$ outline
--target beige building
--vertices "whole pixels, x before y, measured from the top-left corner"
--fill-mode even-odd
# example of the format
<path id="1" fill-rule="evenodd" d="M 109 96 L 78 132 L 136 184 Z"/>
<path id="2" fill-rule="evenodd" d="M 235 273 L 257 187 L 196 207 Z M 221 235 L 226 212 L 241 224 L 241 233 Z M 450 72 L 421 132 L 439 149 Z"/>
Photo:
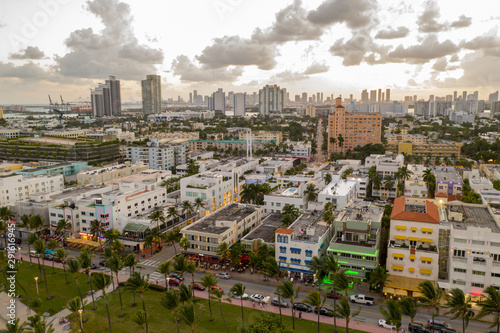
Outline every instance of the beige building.
<path id="1" fill-rule="evenodd" d="M 144 170 L 148 169 L 148 165 L 142 164 L 130 164 L 130 162 L 126 162 L 125 164 L 122 164 L 99 168 L 93 168 L 89 170 L 82 171 L 77 174 L 77 181 L 78 185 L 85 185 L 92 184 L 96 185 L 104 183 L 120 178 L 129 176 L 140 173 Z"/>
<path id="2" fill-rule="evenodd" d="M 276 145 L 278 145 L 283 141 L 283 137 L 282 132 L 268 131 L 252 131 L 252 140 L 276 140 Z M 239 131 L 239 140 L 246 140 L 246 133 L 245 131 L 241 131 L 240 133 Z"/>
<path id="3" fill-rule="evenodd" d="M 389 144 L 393 143 L 392 142 L 396 143 L 401 142 L 410 142 L 414 144 L 422 144 L 427 143 L 427 137 L 423 135 L 419 134 L 385 134 L 385 136 Z"/>
<path id="4" fill-rule="evenodd" d="M 180 131 L 172 132 L 160 132 L 158 131 L 146 136 L 150 139 L 156 138 L 157 139 L 178 139 L 195 140 L 199 139 L 199 132 L 184 132 Z"/>
<path id="5" fill-rule="evenodd" d="M 85 135 L 85 131 L 80 129 L 75 129 L 71 130 L 64 130 L 48 131 L 44 133 L 47 136 L 51 136 L 69 138 L 73 138 L 84 137 Z"/>
<path id="6" fill-rule="evenodd" d="M 460 158 L 461 149 L 462 143 L 427 143 L 415 144 L 411 142 L 404 142 L 388 141 L 388 143 L 386 146 L 387 151 L 399 154 L 404 154 L 408 156 L 415 156 L 435 158 L 442 158 L 446 157 L 451 158 Z"/>

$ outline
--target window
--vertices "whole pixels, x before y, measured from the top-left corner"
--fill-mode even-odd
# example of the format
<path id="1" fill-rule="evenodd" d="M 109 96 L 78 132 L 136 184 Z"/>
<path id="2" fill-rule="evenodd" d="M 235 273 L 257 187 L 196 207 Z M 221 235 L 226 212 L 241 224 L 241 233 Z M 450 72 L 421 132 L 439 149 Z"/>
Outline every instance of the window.
<path id="1" fill-rule="evenodd" d="M 290 250 L 292 254 L 300 254 L 301 252 L 301 250 L 299 249 L 292 249 Z"/>
<path id="2" fill-rule="evenodd" d="M 50 216 L 55 217 L 57 215 L 55 213 L 51 213 Z"/>
<path id="3" fill-rule="evenodd" d="M 454 268 L 454 271 L 457 272 L 462 273 L 466 273 L 466 269 L 458 268 Z"/>
<path id="4" fill-rule="evenodd" d="M 459 243 L 466 243 L 467 241 L 466 239 L 456 238 L 454 238 L 454 242 Z"/>
<path id="5" fill-rule="evenodd" d="M 343 257 L 350 258 L 351 256 L 351 254 L 347 253 L 341 253 L 340 256 Z"/>
<path id="6" fill-rule="evenodd" d="M 465 252 L 467 251 L 463 250 L 459 250 L 455 249 L 453 251 L 453 255 L 457 257 L 465 257 Z"/>
<path id="7" fill-rule="evenodd" d="M 350 256 L 354 259 L 361 259 L 362 261 L 363 257 L 364 256 L 353 254 Z"/>
<path id="8" fill-rule="evenodd" d="M 286 247 L 280 247 L 280 253 L 286 253 Z"/>
<path id="9" fill-rule="evenodd" d="M 478 283 L 471 283 L 472 288 L 473 287 L 484 288 L 484 284 Z"/>
<path id="10" fill-rule="evenodd" d="M 494 277 L 500 278 L 500 273 L 491 273 L 491 276 Z"/>
<path id="11" fill-rule="evenodd" d="M 459 280 L 453 280 L 453 282 L 452 280 L 453 284 L 460 285 L 464 285 L 462 286 L 466 285 L 465 281 Z"/>
<path id="12" fill-rule="evenodd" d="M 472 240 L 472 244 L 479 245 L 484 245 L 485 242 L 484 241 L 476 240 Z"/>
<path id="13" fill-rule="evenodd" d="M 307 250 L 305 251 L 306 257 L 312 257 L 312 251 L 311 250 Z"/>
<path id="14" fill-rule="evenodd" d="M 474 270 L 473 269 L 472 274 L 477 275 L 479 275 L 484 276 L 485 274 L 485 272 L 483 271 L 478 271 Z"/>
<path id="15" fill-rule="evenodd" d="M 500 261 L 500 254 L 491 254 L 491 256 L 493 259 L 493 261 Z"/>

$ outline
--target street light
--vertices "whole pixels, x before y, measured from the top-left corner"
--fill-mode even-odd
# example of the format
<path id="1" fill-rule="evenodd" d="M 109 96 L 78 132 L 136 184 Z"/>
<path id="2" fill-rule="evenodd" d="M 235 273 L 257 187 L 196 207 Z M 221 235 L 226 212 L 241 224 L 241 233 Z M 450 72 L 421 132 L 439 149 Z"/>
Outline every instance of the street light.
<path id="1" fill-rule="evenodd" d="M 167 278 L 167 288 L 169 288 L 169 282 L 170 278 Z"/>
<path id="2" fill-rule="evenodd" d="M 35 279 L 35 283 L 37 288 L 37 293 L 39 296 L 39 290 L 38 281 L 38 277 L 33 278 Z"/>
<path id="3" fill-rule="evenodd" d="M 79 309 L 78 311 L 80 320 L 80 325 L 82 333 L 83 331 L 83 324 L 82 317 L 83 309 Z"/>

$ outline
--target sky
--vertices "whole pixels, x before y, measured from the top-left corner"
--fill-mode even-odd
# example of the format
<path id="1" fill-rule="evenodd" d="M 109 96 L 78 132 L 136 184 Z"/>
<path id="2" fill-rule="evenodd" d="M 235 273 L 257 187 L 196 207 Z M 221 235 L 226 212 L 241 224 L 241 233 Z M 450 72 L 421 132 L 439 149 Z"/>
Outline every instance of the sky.
<path id="1" fill-rule="evenodd" d="M 189 92 L 196 89 L 199 94 L 210 94 L 218 88 L 236 92 L 254 92 L 266 84 L 276 84 L 287 89 L 292 100 L 295 94 L 320 92 L 359 99 L 362 89 L 391 89 L 391 97 L 398 100 L 412 94 L 427 99 L 429 95 L 443 96 L 458 91 L 479 91 L 479 98 L 486 98 L 500 87 L 500 3 L 496 0 L 465 1 L 403 0 L 170 0 L 1 0 L 0 8 L 0 105 L 47 103 L 49 93 L 54 99 L 62 94 L 65 100 L 89 99 L 91 89 L 111 75 L 122 81 L 122 102 L 141 101 L 140 80 L 151 74 L 162 75 L 162 99 L 182 97 L 187 101 Z"/>

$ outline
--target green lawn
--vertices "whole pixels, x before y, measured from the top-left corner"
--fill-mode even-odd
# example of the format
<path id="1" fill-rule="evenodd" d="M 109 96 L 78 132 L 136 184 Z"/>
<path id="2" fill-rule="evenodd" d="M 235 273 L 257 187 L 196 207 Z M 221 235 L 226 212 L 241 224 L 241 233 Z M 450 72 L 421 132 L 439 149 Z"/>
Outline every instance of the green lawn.
<path id="1" fill-rule="evenodd" d="M 46 270 L 45 273 L 50 296 L 54 297 L 48 301 L 45 285 L 43 278 L 43 271 L 41 275 L 35 258 L 31 268 L 29 262 L 22 262 L 19 267 L 16 278 L 20 285 L 25 289 L 29 296 L 30 301 L 37 297 L 37 290 L 34 277 L 39 277 L 39 297 L 42 301 L 41 306 L 36 311 L 41 313 L 48 312 L 52 315 L 60 311 L 65 308 L 69 300 L 78 295 L 78 291 L 76 287 L 75 281 L 72 275 L 68 274 L 68 278 L 69 284 L 66 284 L 63 269 L 55 269 L 56 274 L 52 274 L 52 267 L 45 266 Z M 85 297 L 89 288 L 86 275 L 80 273 L 79 282 L 83 297 Z M 17 291 L 22 297 L 21 301 L 31 307 L 27 299 L 26 295 L 22 289 L 17 286 Z M 5 283 L 5 278 L 1 274 L 0 282 Z"/>
<path id="2" fill-rule="evenodd" d="M 137 307 L 131 307 L 133 299 L 131 292 L 122 288 L 122 294 L 125 317 L 119 319 L 120 311 L 119 294 L 115 291 L 107 296 L 112 325 L 112 332 L 117 333 L 121 332 L 126 333 L 135 331 L 140 332 L 146 331 L 136 325 L 131 319 L 132 314 L 136 311 L 142 310 L 141 296 L 137 294 Z M 161 306 L 160 301 L 162 293 L 148 290 L 145 295 L 145 299 L 149 322 L 149 332 L 176 332 L 175 324 L 172 313 Z M 225 332 L 224 325 L 220 313 L 219 305 L 216 301 L 212 302 L 213 322 L 209 322 L 210 314 L 207 299 L 197 299 L 197 315 L 202 317 L 201 321 L 195 332 L 202 333 L 214 333 Z M 88 320 L 84 325 L 84 332 L 109 332 L 107 314 L 103 298 L 98 303 L 98 310 L 92 311 L 88 305 L 86 315 Z M 238 332 L 241 328 L 241 309 L 237 300 L 233 300 L 233 304 L 222 304 L 224 315 L 230 332 Z M 306 333 L 317 331 L 317 322 L 295 319 L 296 330 Z M 258 318 L 262 311 L 245 307 L 245 329 Z M 70 319 L 73 331 L 78 333 L 79 327 L 76 315 L 72 315 Z M 333 325 L 320 324 L 320 333 L 333 332 Z M 179 324 L 180 332 L 191 332 L 190 328 L 181 320 Z M 288 327 L 292 327 L 292 317 L 283 316 L 283 320 Z M 339 328 L 339 332 L 345 332 L 345 328 Z M 361 333 L 361 331 L 349 330 L 354 333 Z"/>

